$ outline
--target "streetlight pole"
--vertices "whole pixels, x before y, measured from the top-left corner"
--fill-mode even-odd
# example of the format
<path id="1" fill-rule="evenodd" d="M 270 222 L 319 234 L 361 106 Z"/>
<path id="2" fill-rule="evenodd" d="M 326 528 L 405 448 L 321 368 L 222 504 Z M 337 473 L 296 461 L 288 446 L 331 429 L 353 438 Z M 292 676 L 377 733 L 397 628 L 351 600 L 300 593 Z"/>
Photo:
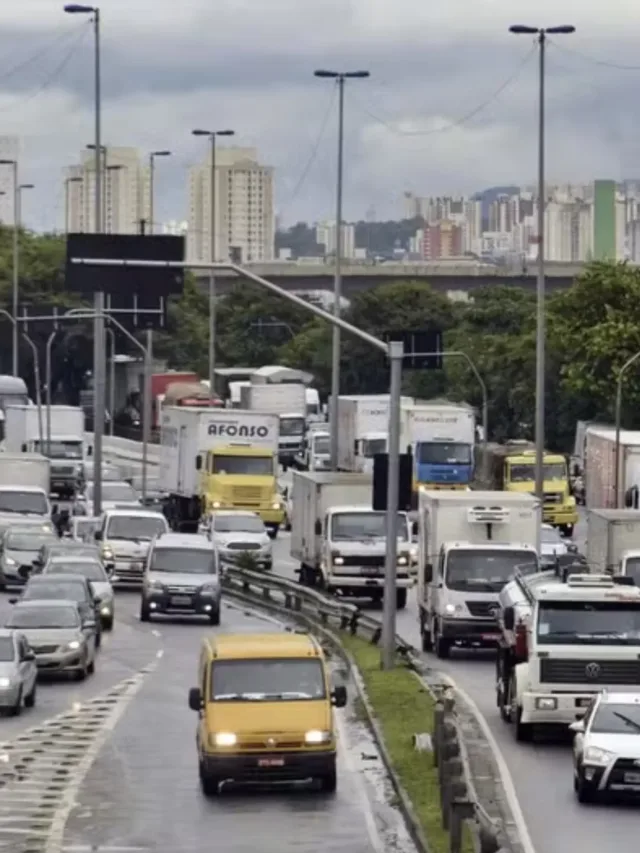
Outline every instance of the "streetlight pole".
<path id="1" fill-rule="evenodd" d="M 94 510 L 96 515 L 100 515 L 102 510 L 102 465 L 105 405 L 105 370 L 106 366 L 105 345 L 104 292 L 96 292 L 94 297 L 94 425 Z M 102 151 L 101 132 L 101 79 L 100 56 L 100 9 L 95 6 L 76 4 L 66 4 L 63 10 L 69 14 L 91 15 L 94 29 L 94 80 L 95 136 L 94 140 L 95 168 L 95 233 L 102 234 L 101 155 Z"/>
<path id="2" fill-rule="evenodd" d="M 545 58 L 548 35 L 570 34 L 576 31 L 574 26 L 566 25 L 545 28 L 533 27 L 525 25 L 513 25 L 508 30 L 515 35 L 535 35 L 539 48 L 539 106 L 538 133 L 538 189 L 537 234 L 538 254 L 536 325 L 536 373 L 535 406 L 535 492 L 542 505 L 544 501 L 544 455 L 545 433 L 545 352 L 546 335 L 545 292 L 546 288 L 545 273 L 545 250 L 544 237 L 545 215 Z"/>
<path id="3" fill-rule="evenodd" d="M 336 80 L 339 94 L 336 206 L 335 270 L 334 277 L 334 297 L 333 312 L 336 317 L 340 317 L 342 282 L 341 265 L 343 249 L 343 229 L 342 224 L 344 128 L 344 87 L 346 79 L 364 79 L 370 76 L 368 71 L 339 72 L 322 69 L 314 71 L 314 77 Z M 341 330 L 339 325 L 333 325 L 332 334 L 332 365 L 330 419 L 330 431 L 331 469 L 338 470 L 338 399 L 340 392 L 340 376 Z"/>
<path id="4" fill-rule="evenodd" d="M 154 151 L 149 154 L 149 229 L 149 233 L 153 234 L 155 230 L 154 225 L 154 197 L 155 163 L 155 159 L 159 157 L 166 157 L 171 155 L 171 151 L 167 150 L 157 150 L 159 151 Z"/>
<path id="5" fill-rule="evenodd" d="M 209 137 L 211 148 L 210 197 L 210 260 L 213 265 L 216 261 L 216 196 L 217 192 L 216 175 L 216 138 L 234 136 L 236 131 L 227 129 L 214 131 L 201 129 L 193 129 L 192 135 Z M 215 345 L 216 323 L 216 289 L 215 270 L 211 266 L 209 280 L 209 333 L 208 340 L 209 350 L 208 354 L 210 395 L 212 399 L 215 392 Z"/>
<path id="6" fill-rule="evenodd" d="M 70 192 L 69 188 L 71 183 L 82 183 L 82 177 L 76 176 L 66 177 L 65 182 L 65 234 L 68 234 L 70 229 Z"/>
<path id="7" fill-rule="evenodd" d="M 640 357 L 640 352 L 638 352 L 629 358 L 622 366 L 619 372 L 617 381 L 615 407 L 615 446 L 614 459 L 615 463 L 614 472 L 614 508 L 620 508 L 621 501 L 620 488 L 621 423 L 622 413 L 622 387 L 625 374 L 634 364 Z"/>
<path id="8" fill-rule="evenodd" d="M 12 314 L 16 319 L 18 315 L 19 289 L 19 209 L 20 205 L 19 194 L 18 161 L 14 159 L 1 159 L 0 165 L 12 166 L 13 172 L 13 211 L 14 217 L 13 240 L 12 303 Z M 19 370 L 19 336 L 17 323 L 13 325 L 12 336 L 12 373 L 17 378 Z"/>

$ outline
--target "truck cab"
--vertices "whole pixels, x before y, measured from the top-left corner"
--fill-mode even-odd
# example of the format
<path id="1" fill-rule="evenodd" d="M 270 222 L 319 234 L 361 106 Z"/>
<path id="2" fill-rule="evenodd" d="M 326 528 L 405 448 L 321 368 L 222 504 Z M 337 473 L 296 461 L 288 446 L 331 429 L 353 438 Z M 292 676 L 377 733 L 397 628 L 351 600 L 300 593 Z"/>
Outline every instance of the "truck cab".
<path id="1" fill-rule="evenodd" d="M 306 416 L 303 412 L 284 413 L 279 415 L 280 423 L 280 430 L 278 442 L 278 448 L 279 460 L 285 469 L 293 464 L 297 456 L 301 453 L 304 441 L 306 428 Z"/>

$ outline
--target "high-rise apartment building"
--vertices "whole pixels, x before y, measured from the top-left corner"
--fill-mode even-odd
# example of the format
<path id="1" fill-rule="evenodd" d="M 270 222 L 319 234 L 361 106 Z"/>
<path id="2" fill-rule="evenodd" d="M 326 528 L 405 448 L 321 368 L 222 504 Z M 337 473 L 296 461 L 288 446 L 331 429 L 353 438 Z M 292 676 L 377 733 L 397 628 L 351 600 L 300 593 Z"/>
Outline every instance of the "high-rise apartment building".
<path id="1" fill-rule="evenodd" d="M 594 247 L 593 256 L 595 260 L 612 260 L 616 258 L 616 185 L 614 180 L 595 180 L 594 185 Z"/>
<path id="2" fill-rule="evenodd" d="M 275 218 L 274 205 L 273 168 L 259 164 L 257 149 L 251 148 L 218 147 L 216 151 L 215 166 L 215 260 L 222 261 L 232 259 L 241 263 L 272 260 L 274 256 Z M 211 260 L 211 153 L 204 163 L 191 167 L 189 174 L 189 211 L 188 256 L 191 261 L 204 262 Z"/>
<path id="3" fill-rule="evenodd" d="M 324 248 L 324 252 L 325 256 L 335 256 L 336 248 L 337 229 L 335 220 L 322 222 L 316 224 L 316 243 Z M 355 226 L 350 223 L 343 223 L 341 227 L 341 238 L 342 242 L 341 251 L 341 259 L 353 259 L 355 256 Z"/>
<path id="4" fill-rule="evenodd" d="M 0 166 L 0 224 L 7 226 L 12 226 L 14 222 L 14 173 L 12 167 L 8 165 Z M 20 157 L 20 142 L 17 136 L 0 136 L 0 159 L 19 161 Z M 21 180 L 20 174 L 18 179 Z"/>
<path id="5" fill-rule="evenodd" d="M 139 233 L 142 219 L 149 227 L 150 205 L 150 175 L 149 166 L 143 162 L 137 149 L 128 147 L 106 147 L 103 156 L 103 167 L 101 172 L 102 230 L 106 233 L 131 234 Z M 95 232 L 95 199 L 96 187 L 95 158 L 92 151 L 84 151 L 80 165 L 71 166 L 67 171 L 65 182 L 65 221 L 67 230 L 74 232 Z"/>

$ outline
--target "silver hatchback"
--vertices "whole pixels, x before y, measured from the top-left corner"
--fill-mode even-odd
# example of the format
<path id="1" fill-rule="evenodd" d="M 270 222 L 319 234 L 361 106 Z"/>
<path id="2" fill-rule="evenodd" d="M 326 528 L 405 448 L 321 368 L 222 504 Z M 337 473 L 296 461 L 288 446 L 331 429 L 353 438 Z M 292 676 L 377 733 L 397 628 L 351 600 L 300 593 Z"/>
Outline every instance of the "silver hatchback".
<path id="1" fill-rule="evenodd" d="M 37 669 L 35 653 L 31 650 L 25 636 L 17 631 L 0 628 L 0 709 L 14 716 L 21 714 L 23 706 L 34 707 L 36 699 Z"/>

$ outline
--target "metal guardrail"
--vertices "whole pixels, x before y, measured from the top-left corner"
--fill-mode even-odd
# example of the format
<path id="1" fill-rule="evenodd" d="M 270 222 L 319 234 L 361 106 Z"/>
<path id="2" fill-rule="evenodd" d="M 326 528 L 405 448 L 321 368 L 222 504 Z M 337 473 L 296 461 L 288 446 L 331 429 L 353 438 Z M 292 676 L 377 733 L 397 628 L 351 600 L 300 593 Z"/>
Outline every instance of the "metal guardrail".
<path id="1" fill-rule="evenodd" d="M 105 435 L 103 439 L 103 453 L 117 461 L 136 463 L 141 466 L 142 460 L 142 443 L 117 436 L 109 436 Z M 148 464 L 157 466 L 160 462 L 160 450 L 159 446 L 150 444 L 148 447 Z M 93 433 L 85 432 L 85 440 L 89 443 L 93 443 Z"/>
<path id="2" fill-rule="evenodd" d="M 475 787 L 464 741 L 456 716 L 454 698 L 450 688 L 438 697 L 423 678 L 423 683 L 436 699 L 432 745 L 434 766 L 438 768 L 443 827 L 449 831 L 450 853 L 461 853 L 463 845 L 463 825 L 467 824 L 471 830 L 476 853 L 514 853 L 514 848 L 500 822 L 492 818 L 480 802 Z M 281 577 L 231 566 L 225 566 L 222 586 L 234 598 L 303 622 L 309 627 L 318 626 L 325 630 L 337 629 L 348 632 L 376 645 L 380 642 L 382 631 L 381 622 L 358 607 L 327 596 L 322 593 Z M 398 637 L 396 641 L 396 651 L 419 676 L 424 667 L 424 663 L 415 649 Z"/>

